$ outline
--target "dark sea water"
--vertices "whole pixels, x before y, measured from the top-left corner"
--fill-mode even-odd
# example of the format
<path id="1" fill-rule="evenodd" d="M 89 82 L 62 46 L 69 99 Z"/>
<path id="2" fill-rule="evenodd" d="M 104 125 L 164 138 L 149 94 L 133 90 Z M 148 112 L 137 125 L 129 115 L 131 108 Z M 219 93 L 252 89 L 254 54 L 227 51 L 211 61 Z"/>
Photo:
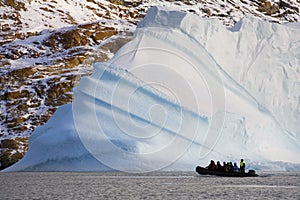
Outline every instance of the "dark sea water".
<path id="1" fill-rule="evenodd" d="M 100 172 L 96 173 L 50 172 L 25 172 L 27 173 L 20 172 L 18 173 L 0 173 L 0 199 L 93 199 L 295 199 L 300 200 L 300 172 L 258 172 L 260 177 L 234 178 L 207 176 L 201 176 L 194 172 L 154 172 L 145 174 L 113 173 Z"/>

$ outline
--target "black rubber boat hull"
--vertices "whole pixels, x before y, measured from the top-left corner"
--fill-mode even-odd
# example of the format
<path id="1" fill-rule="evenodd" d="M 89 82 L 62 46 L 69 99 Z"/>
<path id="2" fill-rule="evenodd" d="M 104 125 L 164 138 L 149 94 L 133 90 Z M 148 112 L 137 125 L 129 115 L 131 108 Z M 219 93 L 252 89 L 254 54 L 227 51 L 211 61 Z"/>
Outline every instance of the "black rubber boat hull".
<path id="1" fill-rule="evenodd" d="M 256 177 L 258 176 L 255 172 L 254 170 L 248 170 L 250 171 L 246 173 L 234 172 L 224 172 L 208 170 L 207 168 L 202 168 L 204 167 L 197 166 L 196 168 L 196 172 L 200 174 L 201 175 L 213 175 L 217 176 L 232 177 Z"/>

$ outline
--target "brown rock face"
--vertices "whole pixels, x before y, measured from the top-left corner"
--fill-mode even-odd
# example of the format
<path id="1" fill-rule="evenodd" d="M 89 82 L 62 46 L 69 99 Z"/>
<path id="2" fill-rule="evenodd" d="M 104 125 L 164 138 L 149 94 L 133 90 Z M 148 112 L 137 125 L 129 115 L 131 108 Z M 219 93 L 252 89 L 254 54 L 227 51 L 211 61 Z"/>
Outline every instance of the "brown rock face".
<path id="1" fill-rule="evenodd" d="M 103 30 L 99 30 L 94 33 L 93 36 L 92 36 L 95 41 L 101 41 L 110 37 L 117 34 L 117 32 L 112 28 L 107 28 Z"/>
<path id="2" fill-rule="evenodd" d="M 0 170 L 5 168 L 13 164 L 18 161 L 24 156 L 28 149 L 28 138 L 18 137 L 17 138 L 11 139 L 5 139 L 1 141 L 0 146 L 1 150 L 0 159 L 1 167 L 0 165 Z"/>
<path id="3" fill-rule="evenodd" d="M 63 33 L 57 33 L 50 36 L 47 41 L 44 42 L 44 46 L 45 45 L 52 48 L 53 50 L 59 49 L 59 45 L 62 45 L 64 49 L 67 49 L 78 46 L 84 46 L 88 43 L 86 35 L 81 35 L 80 30 L 81 29 L 72 29 L 74 30 L 67 31 Z"/>
<path id="4" fill-rule="evenodd" d="M 15 9 L 16 10 L 20 11 L 21 10 L 26 10 L 25 3 L 19 1 L 13 0 L 7 0 L 3 2 L 3 5 L 6 5 L 11 7 Z"/>
<path id="5" fill-rule="evenodd" d="M 263 2 L 261 7 L 258 9 L 259 11 L 267 14 L 268 15 L 272 15 L 279 12 L 279 5 L 276 3 L 272 3 L 269 1 L 265 1 L 267 2 Z"/>

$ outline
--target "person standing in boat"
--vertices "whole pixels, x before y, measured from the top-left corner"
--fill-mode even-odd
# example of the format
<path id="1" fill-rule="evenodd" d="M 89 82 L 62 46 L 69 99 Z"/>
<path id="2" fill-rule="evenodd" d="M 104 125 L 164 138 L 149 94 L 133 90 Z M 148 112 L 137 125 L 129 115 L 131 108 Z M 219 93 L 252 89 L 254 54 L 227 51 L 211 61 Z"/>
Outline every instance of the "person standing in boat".
<path id="1" fill-rule="evenodd" d="M 245 163 L 243 159 L 241 159 L 240 165 L 240 169 L 241 173 L 245 173 Z"/>

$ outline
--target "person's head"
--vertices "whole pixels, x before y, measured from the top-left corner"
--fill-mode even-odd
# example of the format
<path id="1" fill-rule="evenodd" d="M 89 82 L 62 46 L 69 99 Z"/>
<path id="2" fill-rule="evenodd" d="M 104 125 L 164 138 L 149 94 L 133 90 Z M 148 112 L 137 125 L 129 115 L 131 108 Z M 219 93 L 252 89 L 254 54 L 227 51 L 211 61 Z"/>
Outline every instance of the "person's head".
<path id="1" fill-rule="evenodd" d="M 234 166 L 237 166 L 237 164 L 238 163 L 234 162 Z"/>
<path id="2" fill-rule="evenodd" d="M 241 159 L 241 163 L 242 162 L 245 160 Z"/>

